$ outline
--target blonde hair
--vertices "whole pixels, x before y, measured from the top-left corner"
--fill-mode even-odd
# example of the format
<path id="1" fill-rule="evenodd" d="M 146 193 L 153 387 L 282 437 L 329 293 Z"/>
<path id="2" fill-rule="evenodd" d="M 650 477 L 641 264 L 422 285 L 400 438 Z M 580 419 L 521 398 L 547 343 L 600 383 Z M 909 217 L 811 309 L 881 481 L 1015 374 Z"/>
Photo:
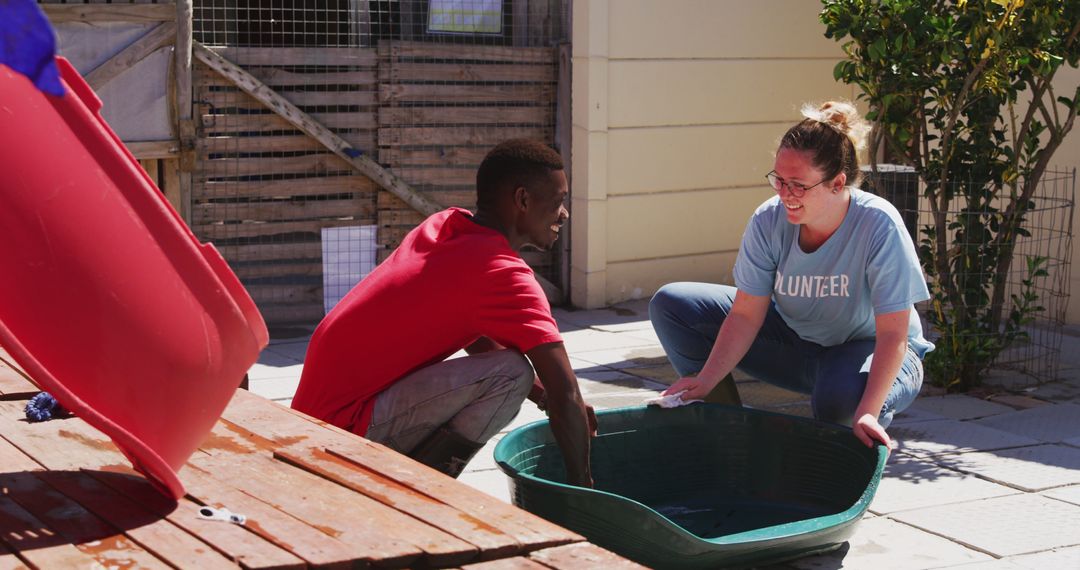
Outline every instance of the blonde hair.
<path id="1" fill-rule="evenodd" d="M 808 153 L 814 166 L 826 174 L 830 179 L 844 172 L 849 186 L 857 186 L 861 179 L 858 153 L 867 147 L 867 140 L 871 127 L 851 103 L 844 101 L 830 101 L 819 105 L 805 104 L 801 110 L 804 120 L 790 128 L 781 139 L 779 148 L 796 150 Z"/>

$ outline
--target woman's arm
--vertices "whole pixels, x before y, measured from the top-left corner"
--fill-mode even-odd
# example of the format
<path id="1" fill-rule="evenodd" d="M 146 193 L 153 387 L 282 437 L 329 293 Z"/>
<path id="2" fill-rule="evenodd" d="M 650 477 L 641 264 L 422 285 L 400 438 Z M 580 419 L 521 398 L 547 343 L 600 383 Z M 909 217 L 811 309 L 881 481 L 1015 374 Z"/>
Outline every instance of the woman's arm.
<path id="1" fill-rule="evenodd" d="M 875 316 L 875 347 L 871 366 L 865 390 L 853 418 L 853 429 L 856 436 L 867 446 L 872 446 L 875 439 L 892 448 L 894 444 L 878 421 L 878 416 L 901 366 L 907 349 L 907 337 L 910 315 L 910 309 Z"/>
<path id="2" fill-rule="evenodd" d="M 662 393 L 666 395 L 686 391 L 683 400 L 702 399 L 728 374 L 732 371 L 749 349 L 763 323 L 771 302 L 771 296 L 753 296 L 737 290 L 731 311 L 722 324 L 705 365 L 696 377 L 684 377 L 677 381 Z"/>

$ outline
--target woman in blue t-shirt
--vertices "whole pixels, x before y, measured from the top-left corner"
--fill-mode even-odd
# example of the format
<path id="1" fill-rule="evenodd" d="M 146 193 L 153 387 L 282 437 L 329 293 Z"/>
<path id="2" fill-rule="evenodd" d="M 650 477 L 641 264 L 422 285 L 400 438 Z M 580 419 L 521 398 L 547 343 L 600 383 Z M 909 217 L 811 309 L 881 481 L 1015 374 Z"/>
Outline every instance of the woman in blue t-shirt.
<path id="1" fill-rule="evenodd" d="M 804 120 L 789 129 L 781 140 L 772 171 L 766 177 L 777 194 L 757 208 L 746 227 L 734 270 L 735 286 L 699 283 L 672 283 L 660 289 L 650 302 L 650 319 L 680 379 L 664 392 L 688 400 L 723 395 L 738 401 L 731 371 L 736 368 L 767 383 L 812 395 L 812 410 L 817 419 L 852 426 L 856 436 L 869 446 L 873 440 L 892 445 L 885 430 L 895 414 L 910 405 L 919 392 L 923 378 L 922 357 L 934 346 L 924 339 L 914 303 L 930 298 L 913 243 L 896 209 L 886 200 L 858 189 L 860 178 L 857 150 L 863 147 L 869 127 L 850 103 L 827 102 L 819 107 L 803 107 Z"/>

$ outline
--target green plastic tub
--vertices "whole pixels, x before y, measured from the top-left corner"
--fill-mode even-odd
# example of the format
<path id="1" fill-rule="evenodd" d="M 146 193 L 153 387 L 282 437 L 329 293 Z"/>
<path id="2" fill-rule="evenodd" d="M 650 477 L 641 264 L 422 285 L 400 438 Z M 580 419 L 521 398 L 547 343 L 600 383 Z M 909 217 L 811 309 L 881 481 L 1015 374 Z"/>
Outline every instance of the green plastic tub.
<path id="1" fill-rule="evenodd" d="M 865 447 L 848 429 L 804 418 L 716 404 L 696 404 L 673 409 L 634 407 L 598 412 L 599 432 L 592 445 L 592 468 L 596 489 L 567 485 L 562 457 L 546 420 L 519 427 L 499 442 L 493 455 L 509 478 L 513 504 L 585 536 L 592 542 L 652 568 L 706 568 L 755 566 L 832 550 L 849 538 L 874 497 L 888 454 L 885 446 Z"/>

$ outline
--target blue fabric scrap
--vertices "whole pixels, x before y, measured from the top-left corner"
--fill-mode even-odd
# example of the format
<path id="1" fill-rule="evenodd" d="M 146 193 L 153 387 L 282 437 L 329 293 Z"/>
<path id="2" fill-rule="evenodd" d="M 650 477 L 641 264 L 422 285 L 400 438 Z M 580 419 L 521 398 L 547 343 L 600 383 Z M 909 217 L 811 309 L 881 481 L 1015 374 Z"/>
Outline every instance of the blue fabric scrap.
<path id="1" fill-rule="evenodd" d="M 41 392 L 33 397 L 25 406 L 25 413 L 28 420 L 32 422 L 37 422 L 46 421 L 56 417 L 67 415 L 68 411 L 59 404 L 52 395 L 47 392 Z"/>
<path id="2" fill-rule="evenodd" d="M 63 96 L 65 92 L 55 60 L 56 48 L 56 40 L 52 27 L 35 0 L 0 0 L 0 63 L 29 78 L 39 90 L 57 96 Z"/>

